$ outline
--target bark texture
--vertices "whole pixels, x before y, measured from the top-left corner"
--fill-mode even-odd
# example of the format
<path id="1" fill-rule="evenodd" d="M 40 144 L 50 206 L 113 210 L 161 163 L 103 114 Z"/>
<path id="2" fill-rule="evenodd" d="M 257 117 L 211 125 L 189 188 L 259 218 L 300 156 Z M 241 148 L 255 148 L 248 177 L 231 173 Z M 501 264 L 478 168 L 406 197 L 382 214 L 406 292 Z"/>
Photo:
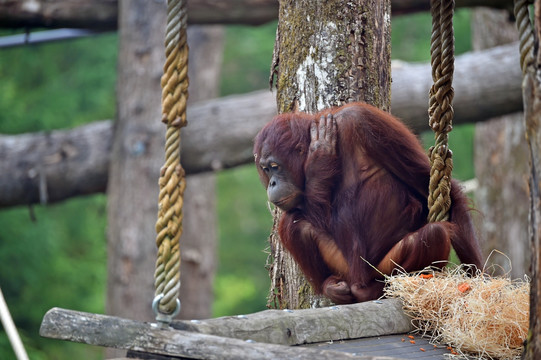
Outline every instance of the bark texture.
<path id="1" fill-rule="evenodd" d="M 368 0 L 347 1 L 339 0 L 332 1 L 280 0 L 279 19 L 271 75 L 276 75 L 278 112 L 294 111 L 315 112 L 328 107 L 341 105 L 353 101 L 364 101 L 386 110 L 390 109 L 390 16 L 390 1 Z M 278 212 L 275 216 L 275 224 L 270 238 L 272 263 L 270 270 L 272 281 L 269 302 L 270 306 L 281 308 L 300 308 L 324 305 L 328 300 L 314 295 L 299 269 L 281 245 L 276 232 L 279 216 Z"/>
<path id="2" fill-rule="evenodd" d="M 389 2 L 371 1 L 356 1 L 352 2 L 334 1 L 280 1 L 280 9 L 275 52 L 278 112 L 297 111 L 316 112 L 332 106 L 336 106 L 355 101 L 364 101 L 388 111 L 390 107 L 390 6 Z"/>

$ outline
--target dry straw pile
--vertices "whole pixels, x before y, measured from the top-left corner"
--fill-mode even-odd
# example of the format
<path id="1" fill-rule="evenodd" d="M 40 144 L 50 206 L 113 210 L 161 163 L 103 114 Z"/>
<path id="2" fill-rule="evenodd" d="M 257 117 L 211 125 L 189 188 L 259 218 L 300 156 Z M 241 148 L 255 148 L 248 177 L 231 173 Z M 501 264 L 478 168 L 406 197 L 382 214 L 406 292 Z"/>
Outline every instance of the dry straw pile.
<path id="1" fill-rule="evenodd" d="M 414 319 L 414 324 L 423 335 L 429 335 L 434 343 L 445 344 L 453 347 L 457 354 L 463 357 L 467 356 L 479 359 L 520 359 L 523 343 L 527 335 L 529 322 L 529 281 L 512 281 L 503 277 L 490 277 L 480 274 L 473 277 L 468 276 L 464 268 L 456 267 L 442 271 L 425 271 L 415 274 L 399 274 L 387 278 L 386 296 L 403 298 L 405 312 Z"/>

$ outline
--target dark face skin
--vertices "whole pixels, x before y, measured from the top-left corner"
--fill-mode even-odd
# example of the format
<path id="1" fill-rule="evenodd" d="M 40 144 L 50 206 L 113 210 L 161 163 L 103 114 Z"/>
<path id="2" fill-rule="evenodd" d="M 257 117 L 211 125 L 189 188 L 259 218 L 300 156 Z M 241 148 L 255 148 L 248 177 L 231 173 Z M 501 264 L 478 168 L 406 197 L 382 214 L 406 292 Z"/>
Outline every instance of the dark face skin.
<path id="1" fill-rule="evenodd" d="M 297 207 L 302 203 L 303 196 L 300 188 L 296 185 L 292 183 L 290 174 L 287 170 L 280 162 L 280 161 L 271 155 L 268 157 L 261 157 L 259 161 L 259 166 L 269 179 L 268 184 L 265 184 L 267 188 L 267 193 L 269 201 L 284 211 L 288 211 Z"/>

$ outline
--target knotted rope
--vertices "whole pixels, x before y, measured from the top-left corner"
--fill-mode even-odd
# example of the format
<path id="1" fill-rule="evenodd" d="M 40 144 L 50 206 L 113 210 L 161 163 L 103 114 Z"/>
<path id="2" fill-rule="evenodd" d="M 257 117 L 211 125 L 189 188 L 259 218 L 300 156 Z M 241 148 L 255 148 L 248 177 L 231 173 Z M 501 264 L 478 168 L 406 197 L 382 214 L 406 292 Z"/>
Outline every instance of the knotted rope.
<path id="1" fill-rule="evenodd" d="M 157 235 L 156 244 L 158 249 L 155 276 L 156 300 L 158 313 L 169 315 L 179 311 L 178 295 L 180 286 L 180 261 L 179 240 L 182 233 L 182 215 L 183 195 L 185 187 L 184 171 L 180 163 L 180 128 L 186 125 L 186 108 L 188 83 L 187 70 L 188 51 L 186 29 L 187 24 L 186 13 L 186 0 L 169 0 L 165 48 L 166 59 L 164 67 L 164 74 L 161 79 L 162 91 L 162 120 L 167 126 L 166 132 L 165 163 L 160 172 L 159 187 L 160 187 L 158 217 L 156 228 Z"/>
<path id="2" fill-rule="evenodd" d="M 452 129 L 452 120 L 454 112 L 452 106 L 452 101 L 454 94 L 452 83 L 454 68 L 454 39 L 453 26 L 454 0 L 431 0 L 432 27 L 431 46 L 431 59 L 433 84 L 430 90 L 429 109 L 429 124 L 435 133 L 435 145 L 429 151 L 431 165 L 428 202 L 429 212 L 428 221 L 433 222 L 447 220 L 451 202 L 450 197 L 452 164 L 452 154 L 448 146 L 448 134 Z"/>
<path id="3" fill-rule="evenodd" d="M 533 65 L 534 61 L 533 49 L 534 43 L 534 36 L 528 6 L 534 1 L 530 0 L 515 0 L 514 5 L 514 12 L 519 33 L 519 37 L 520 43 L 519 47 L 520 51 L 520 63 L 523 74 L 527 72 L 528 68 Z"/>

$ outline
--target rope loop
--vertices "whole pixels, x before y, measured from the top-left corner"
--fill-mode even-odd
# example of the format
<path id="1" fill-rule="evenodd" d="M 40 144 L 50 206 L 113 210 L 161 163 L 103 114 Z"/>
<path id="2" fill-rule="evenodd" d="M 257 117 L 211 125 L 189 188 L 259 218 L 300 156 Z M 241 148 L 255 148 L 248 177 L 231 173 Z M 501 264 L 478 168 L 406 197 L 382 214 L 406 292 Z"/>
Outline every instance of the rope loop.
<path id="1" fill-rule="evenodd" d="M 454 92 L 452 85 L 454 69 L 454 37 L 453 26 L 454 0 L 431 0 L 432 27 L 431 46 L 431 60 L 433 84 L 430 89 L 429 106 L 429 124 L 435 133 L 435 146 L 430 148 L 429 153 L 431 165 L 428 202 L 429 212 L 428 221 L 432 222 L 439 221 L 446 221 L 449 216 L 449 211 L 451 204 L 450 196 L 451 184 L 451 174 L 453 165 L 452 154 L 448 146 L 448 134 L 452 129 L 452 121 L 454 114 L 452 103 Z"/>
<path id="2" fill-rule="evenodd" d="M 160 172 L 159 184 L 160 190 L 159 194 L 158 217 L 156 224 L 156 244 L 158 251 L 155 274 L 155 298 L 153 304 L 158 321 L 162 323 L 169 323 L 180 309 L 180 302 L 178 298 L 180 286 L 180 253 L 179 240 L 182 233 L 182 215 L 183 197 L 185 186 L 184 171 L 180 163 L 180 129 L 186 125 L 186 109 L 188 82 L 187 72 L 188 52 L 186 29 L 186 0 L 168 0 L 168 14 L 165 44 L 165 51 L 166 59 L 164 67 L 164 73 L 161 80 L 162 90 L 162 121 L 166 126 L 165 163 Z"/>

